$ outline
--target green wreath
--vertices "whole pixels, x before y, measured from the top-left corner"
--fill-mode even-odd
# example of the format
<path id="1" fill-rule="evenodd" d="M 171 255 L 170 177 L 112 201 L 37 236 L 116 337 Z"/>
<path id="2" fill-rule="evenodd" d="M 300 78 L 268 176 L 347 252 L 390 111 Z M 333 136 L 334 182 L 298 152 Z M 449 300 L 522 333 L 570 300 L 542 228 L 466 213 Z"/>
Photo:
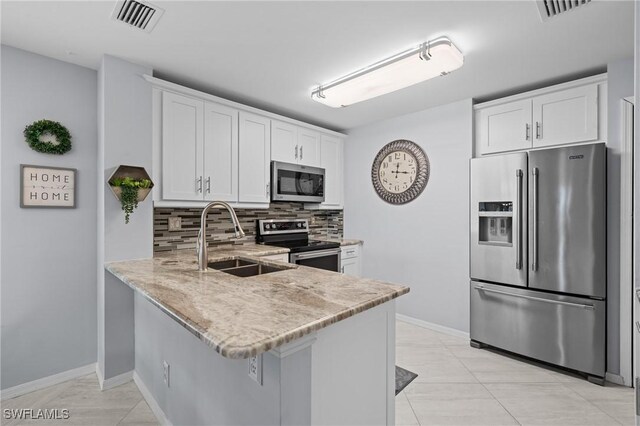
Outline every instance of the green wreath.
<path id="1" fill-rule="evenodd" d="M 43 153 L 56 154 L 63 154 L 67 152 L 71 149 L 71 136 L 67 128 L 58 122 L 44 119 L 36 121 L 24 129 L 24 134 L 26 141 L 33 150 Z M 42 136 L 48 134 L 54 136 L 58 144 L 40 140 Z"/>

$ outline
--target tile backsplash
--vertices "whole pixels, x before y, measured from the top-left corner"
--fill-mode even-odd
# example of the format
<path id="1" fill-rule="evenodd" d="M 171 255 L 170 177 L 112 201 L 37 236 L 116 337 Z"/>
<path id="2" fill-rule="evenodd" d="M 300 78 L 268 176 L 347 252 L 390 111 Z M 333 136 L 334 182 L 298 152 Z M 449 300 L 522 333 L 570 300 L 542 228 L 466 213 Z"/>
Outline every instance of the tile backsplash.
<path id="1" fill-rule="evenodd" d="M 308 219 L 310 228 L 310 238 L 322 239 L 327 238 L 341 239 L 343 235 L 343 210 L 305 210 L 301 203 L 272 203 L 268 209 L 235 209 L 237 216 L 246 235 L 243 239 L 236 240 L 233 235 L 233 228 L 228 212 L 224 209 L 213 209 L 209 212 L 207 220 L 207 238 L 209 246 L 228 244 L 254 243 L 256 236 L 256 219 L 284 219 L 291 218 Z M 165 251 L 180 249 L 195 249 L 200 223 L 201 208 L 154 208 L 154 252 Z M 181 229 L 176 231 L 168 231 L 169 217 L 181 217 Z"/>

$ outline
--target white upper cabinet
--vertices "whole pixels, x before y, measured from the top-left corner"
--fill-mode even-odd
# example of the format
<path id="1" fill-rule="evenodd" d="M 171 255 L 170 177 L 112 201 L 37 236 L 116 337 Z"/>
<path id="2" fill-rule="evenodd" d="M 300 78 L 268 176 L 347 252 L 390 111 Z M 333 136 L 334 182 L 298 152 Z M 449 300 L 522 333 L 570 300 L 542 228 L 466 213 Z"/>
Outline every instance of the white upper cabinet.
<path id="1" fill-rule="evenodd" d="M 298 127 L 288 123 L 272 120 L 271 125 L 271 159 L 275 161 L 280 161 L 290 163 L 298 163 Z"/>
<path id="2" fill-rule="evenodd" d="M 320 167 L 320 133 L 315 131 L 284 122 L 272 120 L 271 129 L 271 159 L 275 161 L 279 161 L 317 167 Z"/>
<path id="3" fill-rule="evenodd" d="M 153 137 L 153 178 L 157 184 L 153 190 L 154 205 L 160 207 L 201 207 L 213 200 L 226 201 L 237 207 L 254 208 L 268 208 L 270 200 L 271 160 L 326 168 L 326 204 L 314 204 L 310 208 L 342 209 L 342 135 L 307 124 L 295 122 L 287 118 L 233 102 L 149 76 L 143 77 L 154 86 L 152 91 Z"/>
<path id="4" fill-rule="evenodd" d="M 298 163 L 300 164 L 317 167 L 320 166 L 320 133 L 304 128 L 299 128 L 298 131 Z"/>
<path id="5" fill-rule="evenodd" d="M 168 200 L 203 200 L 203 148 L 204 144 L 203 119 L 204 101 L 168 92 L 164 92 L 162 100 L 162 198 Z"/>
<path id="6" fill-rule="evenodd" d="M 343 143 L 342 139 L 335 137 L 322 134 L 320 142 L 320 166 L 325 169 L 325 200 L 321 205 L 328 208 L 341 209 L 343 206 Z"/>
<path id="7" fill-rule="evenodd" d="M 598 89 L 596 85 L 590 85 L 539 96 L 533 98 L 533 121 L 535 129 L 534 147 L 552 145 L 593 141 L 598 139 Z"/>
<path id="8" fill-rule="evenodd" d="M 265 117 L 241 111 L 239 115 L 239 181 L 238 202 L 243 203 L 270 203 L 269 185 L 270 179 L 271 140 L 270 126 L 271 120 Z"/>
<path id="9" fill-rule="evenodd" d="M 526 149 L 531 147 L 531 123 L 532 111 L 531 100 L 522 100 L 486 108 L 481 110 L 477 117 L 477 124 L 478 128 L 477 135 L 481 152 L 482 154 L 522 149 Z"/>
<path id="10" fill-rule="evenodd" d="M 558 145 L 589 142 L 606 142 L 607 126 L 607 80 L 604 74 L 529 92 L 481 104 L 475 105 L 475 139 L 476 155 L 480 155 Z"/>
<path id="11" fill-rule="evenodd" d="M 238 200 L 238 110 L 214 103 L 206 102 L 204 106 L 204 190 L 204 199 L 209 201 L 216 200 L 231 202 Z"/>

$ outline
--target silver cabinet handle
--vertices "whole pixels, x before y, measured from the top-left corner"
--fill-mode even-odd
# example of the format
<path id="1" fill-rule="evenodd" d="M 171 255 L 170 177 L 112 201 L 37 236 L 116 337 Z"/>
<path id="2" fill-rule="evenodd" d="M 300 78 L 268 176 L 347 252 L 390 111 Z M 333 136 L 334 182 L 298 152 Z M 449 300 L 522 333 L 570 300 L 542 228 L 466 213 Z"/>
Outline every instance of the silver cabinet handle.
<path id="1" fill-rule="evenodd" d="M 300 158 L 302 161 L 303 157 L 303 146 L 300 146 Z"/>
<path id="2" fill-rule="evenodd" d="M 527 122 L 525 125 L 526 130 L 525 135 L 525 140 L 529 140 L 530 138 L 530 126 Z"/>
<path id="3" fill-rule="evenodd" d="M 538 182 L 539 170 L 535 166 L 532 170 L 533 181 L 532 196 L 532 263 L 531 268 L 534 272 L 538 270 Z"/>
<path id="4" fill-rule="evenodd" d="M 536 122 L 536 139 L 541 139 L 541 123 L 537 121 Z"/>
<path id="5" fill-rule="evenodd" d="M 344 266 L 341 267 L 341 272 L 344 273 Z"/>
<path id="6" fill-rule="evenodd" d="M 536 301 L 554 304 L 566 306 L 576 307 L 584 309 L 593 310 L 595 309 L 594 305 L 574 303 L 537 297 L 503 291 L 500 290 L 490 289 L 480 285 L 475 286 L 475 288 L 480 291 L 499 294 L 531 300 Z"/>
<path id="7" fill-rule="evenodd" d="M 196 190 L 197 192 L 202 193 L 202 176 L 200 176 L 196 181 Z"/>
<path id="8" fill-rule="evenodd" d="M 266 185 L 266 196 L 269 197 L 270 193 L 269 188 L 270 190 L 270 185 L 268 182 Z"/>
<path id="9" fill-rule="evenodd" d="M 516 183 L 517 187 L 516 204 L 517 211 L 515 216 L 516 222 L 515 232 L 516 264 L 516 269 L 520 270 L 522 267 L 521 226 L 522 228 L 522 187 L 523 171 L 520 169 L 516 169 Z"/>
<path id="10" fill-rule="evenodd" d="M 211 178 L 209 175 L 206 180 L 206 191 L 207 193 L 211 193 Z"/>
<path id="11" fill-rule="evenodd" d="M 295 148 L 295 158 L 297 161 L 298 157 L 298 145 L 296 145 Z"/>

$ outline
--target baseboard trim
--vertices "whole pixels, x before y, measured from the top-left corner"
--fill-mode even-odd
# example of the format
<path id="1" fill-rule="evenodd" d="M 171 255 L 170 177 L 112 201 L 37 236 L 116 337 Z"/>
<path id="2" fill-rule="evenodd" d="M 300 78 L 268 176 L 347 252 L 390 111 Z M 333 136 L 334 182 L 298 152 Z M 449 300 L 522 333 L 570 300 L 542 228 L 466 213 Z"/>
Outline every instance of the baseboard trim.
<path id="1" fill-rule="evenodd" d="M 143 397 L 160 424 L 166 426 L 172 426 L 172 424 L 163 411 L 151 393 L 137 373 L 134 370 L 133 375 L 133 380 L 137 386 Z"/>
<path id="2" fill-rule="evenodd" d="M 623 386 L 630 387 L 631 387 L 630 384 L 625 384 L 624 379 L 623 377 L 617 374 L 607 372 L 606 374 L 605 372 L 605 380 L 612 383 Z"/>
<path id="3" fill-rule="evenodd" d="M 108 379 L 104 379 L 102 375 L 101 371 L 98 365 L 96 364 L 95 370 L 100 386 L 101 390 L 107 390 L 121 385 L 127 383 L 133 379 L 133 371 L 126 372 Z"/>
<path id="4" fill-rule="evenodd" d="M 74 379 L 93 373 L 96 368 L 96 363 L 92 363 L 87 365 L 39 379 L 9 388 L 0 391 L 0 400 L 4 400 L 13 398 L 35 391 L 62 383 Z"/>
<path id="5" fill-rule="evenodd" d="M 469 333 L 448 327 L 433 323 L 422 320 L 412 317 L 401 314 L 396 314 L 396 319 L 400 321 L 408 323 L 421 327 L 453 336 L 465 338 L 470 338 Z"/>

